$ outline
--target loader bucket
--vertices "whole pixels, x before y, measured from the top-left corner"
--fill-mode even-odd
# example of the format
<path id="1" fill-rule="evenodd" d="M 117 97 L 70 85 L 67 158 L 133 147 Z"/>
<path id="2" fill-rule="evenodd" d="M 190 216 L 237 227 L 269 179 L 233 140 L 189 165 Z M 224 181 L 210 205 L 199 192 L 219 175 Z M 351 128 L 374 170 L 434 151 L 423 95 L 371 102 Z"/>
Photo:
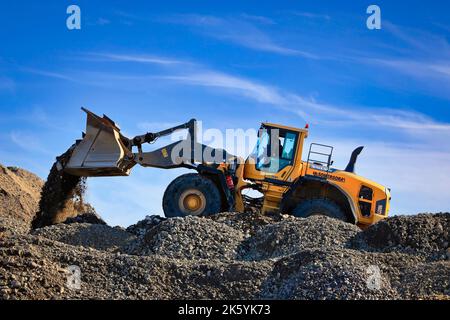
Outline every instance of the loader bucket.
<path id="1" fill-rule="evenodd" d="M 120 134 L 120 128 L 111 120 L 107 116 L 100 117 L 86 109 L 81 109 L 87 113 L 87 122 L 86 131 L 82 140 L 77 141 L 73 148 L 72 154 L 65 165 L 62 165 L 65 172 L 77 176 L 89 177 L 102 176 L 125 176 L 129 175 L 131 169 L 135 164 L 132 153 L 129 149 L 129 140 Z"/>

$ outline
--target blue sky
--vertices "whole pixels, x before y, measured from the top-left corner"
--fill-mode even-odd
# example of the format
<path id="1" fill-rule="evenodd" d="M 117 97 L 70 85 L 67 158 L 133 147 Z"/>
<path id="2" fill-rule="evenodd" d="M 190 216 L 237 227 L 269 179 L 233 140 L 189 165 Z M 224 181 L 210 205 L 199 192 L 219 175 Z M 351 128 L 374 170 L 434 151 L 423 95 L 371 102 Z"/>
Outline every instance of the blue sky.
<path id="1" fill-rule="evenodd" d="M 45 178 L 56 155 L 64 151 L 84 131 L 85 118 L 79 107 L 84 106 L 98 113 L 105 113 L 119 123 L 127 135 L 132 136 L 186 121 L 193 117 L 203 121 L 203 126 L 208 128 L 257 128 L 265 120 L 301 127 L 310 123 L 310 141 L 335 145 L 335 166 L 344 167 L 352 150 L 359 145 L 366 145 L 357 165 L 358 173 L 393 188 L 392 214 L 450 210 L 450 27 L 448 19 L 450 5 L 443 1 L 298 1 L 159 1 L 47 1 L 17 1 L 3 5 L 0 14 L 0 163 L 24 167 Z M 168 183 L 183 171 L 135 168 L 131 177 L 90 179 L 89 199 L 110 224 L 128 225 L 148 214 L 162 214 L 161 201 L 163 192 Z M 382 30 L 366 29 L 366 8 L 373 3 L 381 7 Z M 66 9 L 71 3 L 81 7 L 81 30 L 68 30 Z"/>

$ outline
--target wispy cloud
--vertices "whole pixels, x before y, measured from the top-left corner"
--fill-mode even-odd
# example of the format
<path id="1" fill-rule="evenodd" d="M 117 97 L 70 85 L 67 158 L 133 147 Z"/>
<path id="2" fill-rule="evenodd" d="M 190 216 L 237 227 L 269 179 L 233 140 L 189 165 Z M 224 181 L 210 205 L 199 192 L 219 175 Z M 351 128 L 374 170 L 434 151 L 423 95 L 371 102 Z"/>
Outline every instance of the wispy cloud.
<path id="1" fill-rule="evenodd" d="M 410 58 L 403 59 L 371 58 L 373 59 L 364 59 L 369 63 L 374 64 L 379 66 L 386 67 L 396 70 L 402 73 L 421 79 L 428 79 L 433 78 L 436 80 L 443 80 L 450 84 L 450 60 L 444 61 L 440 61 L 436 60 L 432 61 L 419 60 L 415 60 Z"/>
<path id="2" fill-rule="evenodd" d="M 52 151 L 48 149 L 36 135 L 28 133 L 21 131 L 14 131 L 10 133 L 10 139 L 15 145 L 24 150 L 30 152 L 37 152 L 42 154 L 51 155 L 55 155 Z"/>
<path id="3" fill-rule="evenodd" d="M 392 36 L 394 40 L 402 42 L 401 51 L 396 54 L 392 54 L 388 56 L 374 55 L 356 60 L 363 63 L 367 63 L 390 69 L 412 77 L 417 81 L 426 82 L 431 80 L 438 81 L 441 86 L 446 84 L 447 88 L 450 84 L 450 45 L 445 36 L 434 34 L 417 29 L 404 27 L 396 25 L 386 20 L 383 24 L 383 28 Z"/>
<path id="4" fill-rule="evenodd" d="M 293 14 L 297 16 L 312 19 L 317 19 L 330 20 L 331 18 L 328 14 L 324 14 L 308 12 L 296 11 L 292 11 L 292 15 Z"/>
<path id="5" fill-rule="evenodd" d="M 232 17 L 226 18 L 211 16 L 191 14 L 180 14 L 164 18 L 163 21 L 170 23 L 186 25 L 195 28 L 195 30 L 204 35 L 219 40 L 232 43 L 244 47 L 255 50 L 274 53 L 283 55 L 298 56 L 311 59 L 318 59 L 318 56 L 305 50 L 301 50 L 283 45 L 275 41 L 266 33 L 252 24 L 245 20 Z"/>
<path id="6" fill-rule="evenodd" d="M 450 53 L 450 45 L 445 35 L 437 34 L 419 29 L 406 27 L 397 25 L 389 21 L 383 21 L 383 29 L 390 33 L 395 39 L 402 41 L 404 45 L 406 45 L 416 50 L 412 51 L 408 50 L 411 55 L 418 57 L 448 57 Z"/>
<path id="7" fill-rule="evenodd" d="M 174 59 L 163 57 L 148 55 L 139 55 L 127 54 L 105 53 L 89 53 L 84 56 L 89 56 L 94 58 L 101 59 L 108 61 L 128 62 L 145 63 L 151 64 L 170 65 L 176 64 L 187 63 L 186 62 Z"/>
<path id="8" fill-rule="evenodd" d="M 53 78 L 63 80 L 71 81 L 75 81 L 75 78 L 59 72 L 55 72 L 46 70 L 31 68 L 20 68 L 21 71 L 37 75 Z"/>
<path id="9" fill-rule="evenodd" d="M 360 123 L 365 126 L 388 127 L 401 130 L 429 130 L 444 131 L 450 133 L 450 124 L 437 122 L 421 113 L 410 111 L 406 111 L 393 108 L 370 108 L 359 106 L 350 106 L 336 105 L 318 102 L 315 99 L 306 97 L 293 93 L 284 91 L 276 87 L 259 83 L 249 79 L 212 71 L 180 75 L 159 76 L 162 79 L 175 81 L 191 85 L 219 88 L 239 94 L 261 103 L 270 104 L 289 112 L 294 113 L 308 121 L 312 119 L 316 122 L 321 122 L 331 124 L 355 124 Z"/>
<path id="10" fill-rule="evenodd" d="M 99 17 L 96 22 L 97 25 L 101 25 L 101 26 L 110 24 L 111 22 L 110 20 L 102 17 Z"/>
<path id="11" fill-rule="evenodd" d="M 361 106 L 341 105 L 322 102 L 310 97 L 287 91 L 272 85 L 259 82 L 252 79 L 222 72 L 208 68 L 197 63 L 187 64 L 178 59 L 176 63 L 168 63 L 169 68 L 165 68 L 160 72 L 152 74 L 143 73 L 138 75 L 134 74 L 94 72 L 77 72 L 75 79 L 90 79 L 87 85 L 114 86 L 124 90 L 128 87 L 132 90 L 148 90 L 148 83 L 167 81 L 186 85 L 206 87 L 217 90 L 225 94 L 238 95 L 262 104 L 268 104 L 286 112 L 293 113 L 311 123 L 334 125 L 340 126 L 349 124 L 354 126 L 391 129 L 409 133 L 420 131 L 438 131 L 450 137 L 450 124 L 439 122 L 419 112 L 398 109 L 394 107 L 384 107 L 380 108 Z M 107 54 L 108 59 L 116 62 L 120 61 L 147 64 L 154 60 L 152 56 Z M 72 78 L 64 75 L 40 70 L 38 74 L 72 81 Z M 166 58 L 158 58 L 165 62 Z"/>
<path id="12" fill-rule="evenodd" d="M 240 15 L 241 17 L 250 21 L 256 22 L 256 23 L 268 25 L 273 25 L 277 23 L 272 19 L 264 16 L 247 14 L 248 13 L 244 13 Z"/>
<path id="13" fill-rule="evenodd" d="M 170 75 L 160 76 L 161 79 L 170 80 L 198 86 L 213 87 L 231 90 L 240 94 L 251 98 L 259 102 L 277 105 L 285 104 L 287 101 L 276 89 L 269 86 L 259 84 L 244 78 L 234 76 L 223 73 L 212 71 L 203 71 L 194 73 L 179 75 Z"/>

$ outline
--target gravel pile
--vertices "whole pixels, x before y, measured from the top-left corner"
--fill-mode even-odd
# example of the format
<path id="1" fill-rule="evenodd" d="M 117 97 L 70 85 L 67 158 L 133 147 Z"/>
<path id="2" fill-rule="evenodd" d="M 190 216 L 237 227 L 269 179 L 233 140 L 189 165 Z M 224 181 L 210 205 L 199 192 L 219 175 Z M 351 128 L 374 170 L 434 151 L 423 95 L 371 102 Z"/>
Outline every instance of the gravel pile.
<path id="1" fill-rule="evenodd" d="M 401 252 L 424 255 L 433 260 L 444 259 L 450 255 L 449 246 L 450 216 L 447 212 L 433 215 L 427 214 L 419 214 L 413 218 L 410 216 L 399 216 L 390 218 L 379 222 L 358 235 L 355 239 L 355 246 L 364 250 L 386 252 Z"/>
<path id="2" fill-rule="evenodd" d="M 80 214 L 74 217 L 70 217 L 66 219 L 63 223 L 67 224 L 76 223 L 80 223 L 99 224 L 106 225 L 106 222 L 94 211 L 92 212 L 91 212 Z"/>
<path id="3" fill-rule="evenodd" d="M 155 254 L 178 259 L 209 259 L 230 260 L 235 258 L 237 254 L 237 250 L 244 237 L 243 233 L 224 224 L 216 222 L 206 218 L 198 217 L 188 217 L 184 218 L 175 218 L 164 221 L 154 227 L 152 227 L 136 241 L 128 246 L 125 250 L 126 253 L 137 255 L 150 255 Z"/>
<path id="4" fill-rule="evenodd" d="M 200 261 L 179 260 L 156 255 L 148 256 L 138 256 L 107 252 L 89 248 L 75 247 L 33 235 L 0 239 L 0 299 L 199 299 L 250 299 L 255 297 L 271 268 L 271 264 L 266 262 L 255 263 L 249 262 L 226 262 L 204 260 Z M 79 266 L 81 273 L 81 285 L 79 289 L 67 286 L 68 266 Z"/>
<path id="5" fill-rule="evenodd" d="M 357 226 L 326 217 L 320 216 L 315 216 L 307 219 L 299 218 L 291 219 L 263 227 L 252 237 L 243 242 L 242 246 L 244 252 L 243 259 L 248 260 L 261 260 L 281 257 L 299 252 L 304 249 L 311 248 L 347 248 L 351 246 L 352 239 L 361 231 Z"/>
<path id="6" fill-rule="evenodd" d="M 60 224 L 36 230 L 31 234 L 11 234 L 0 238 L 0 298 L 15 299 L 166 299 L 277 299 L 448 299 L 450 295 L 450 262 L 447 257 L 437 257 L 432 261 L 425 255 L 408 251 L 399 244 L 394 251 L 391 246 L 369 251 L 367 243 L 362 243 L 374 230 L 363 231 L 333 219 L 321 218 L 284 220 L 267 225 L 248 238 L 240 230 L 207 218 L 188 217 L 163 221 L 137 236 L 123 229 L 93 224 Z M 68 266 L 78 266 L 81 271 L 81 289 L 71 289 L 67 284 Z M 423 226 L 413 221 L 424 217 L 409 216 L 405 218 L 411 226 Z M 423 231 L 411 230 L 421 237 L 428 237 L 426 229 L 418 228 Z M 427 215 L 426 220 L 442 219 L 443 215 Z M 429 255 L 441 248 L 428 246 Z"/>
<path id="7" fill-rule="evenodd" d="M 279 213 L 266 215 L 263 215 L 257 212 L 247 212 L 243 213 L 231 212 L 226 212 L 216 215 L 208 216 L 207 218 L 217 222 L 223 223 L 244 233 L 247 237 L 255 234 L 264 227 L 271 224 L 286 220 L 292 221 L 296 219 L 289 215 L 284 215 Z"/>
<path id="8" fill-rule="evenodd" d="M 96 215 L 80 216 L 62 223 L 37 229 L 30 233 L 31 210 L 37 210 L 41 180 L 22 169 L 0 167 L 0 299 L 291 299 L 450 299 L 450 260 L 449 241 L 450 213 L 394 217 L 385 220 L 363 231 L 353 225 L 324 217 L 302 219 L 278 214 L 265 216 L 255 213 L 223 213 L 215 216 L 166 219 L 152 215 L 126 229 L 104 225 Z M 79 268 L 81 275 L 81 288 L 70 286 L 70 268 Z"/>
<path id="9" fill-rule="evenodd" d="M 368 255 L 362 255 L 357 252 L 336 249 L 328 250 L 315 250 L 307 249 L 283 258 L 276 262 L 271 275 L 262 287 L 261 298 L 270 299 L 354 299 L 393 299 L 398 298 L 396 291 L 392 288 L 387 276 L 381 277 L 378 285 L 374 291 L 367 284 L 368 274 L 367 272 L 372 264 L 380 265 L 379 261 Z"/>
<path id="10" fill-rule="evenodd" d="M 110 251 L 116 251 L 123 248 L 131 242 L 135 241 L 136 237 L 123 229 L 119 227 L 111 227 L 106 225 L 82 223 L 74 223 L 70 224 L 59 224 L 46 227 L 32 231 L 32 234 L 60 242 L 75 246 L 79 246 L 101 250 Z"/>
<path id="11" fill-rule="evenodd" d="M 0 216 L 0 238 L 1 238 L 17 234 L 25 234 L 29 232 L 29 224 L 21 220 L 15 218 L 4 216 Z"/>
<path id="12" fill-rule="evenodd" d="M 147 216 L 142 220 L 126 228 L 126 231 L 131 233 L 139 237 L 141 237 L 145 235 L 152 227 L 156 226 L 163 221 L 167 220 L 167 218 L 155 215 L 150 215 L 152 216 Z"/>

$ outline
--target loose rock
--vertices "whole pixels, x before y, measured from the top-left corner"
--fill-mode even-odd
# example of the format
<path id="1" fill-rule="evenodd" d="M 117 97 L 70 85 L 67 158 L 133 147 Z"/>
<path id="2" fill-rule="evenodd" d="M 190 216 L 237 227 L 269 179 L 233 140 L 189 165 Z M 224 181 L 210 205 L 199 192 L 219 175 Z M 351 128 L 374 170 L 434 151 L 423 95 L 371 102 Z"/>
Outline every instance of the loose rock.
<path id="1" fill-rule="evenodd" d="M 30 210 L 38 207 L 39 193 L 26 192 L 39 189 L 39 179 L 20 169 L 2 167 L 0 169 L 0 299 L 450 299 L 449 213 L 402 216 L 389 218 L 363 231 L 353 225 L 325 217 L 303 219 L 277 214 L 266 216 L 256 213 L 224 213 L 209 217 L 193 217 L 166 219 L 156 216 L 149 216 L 127 229 L 100 224 L 93 216 L 83 216 L 30 232 Z M 72 284 L 76 273 L 79 277 L 80 288 Z"/>

